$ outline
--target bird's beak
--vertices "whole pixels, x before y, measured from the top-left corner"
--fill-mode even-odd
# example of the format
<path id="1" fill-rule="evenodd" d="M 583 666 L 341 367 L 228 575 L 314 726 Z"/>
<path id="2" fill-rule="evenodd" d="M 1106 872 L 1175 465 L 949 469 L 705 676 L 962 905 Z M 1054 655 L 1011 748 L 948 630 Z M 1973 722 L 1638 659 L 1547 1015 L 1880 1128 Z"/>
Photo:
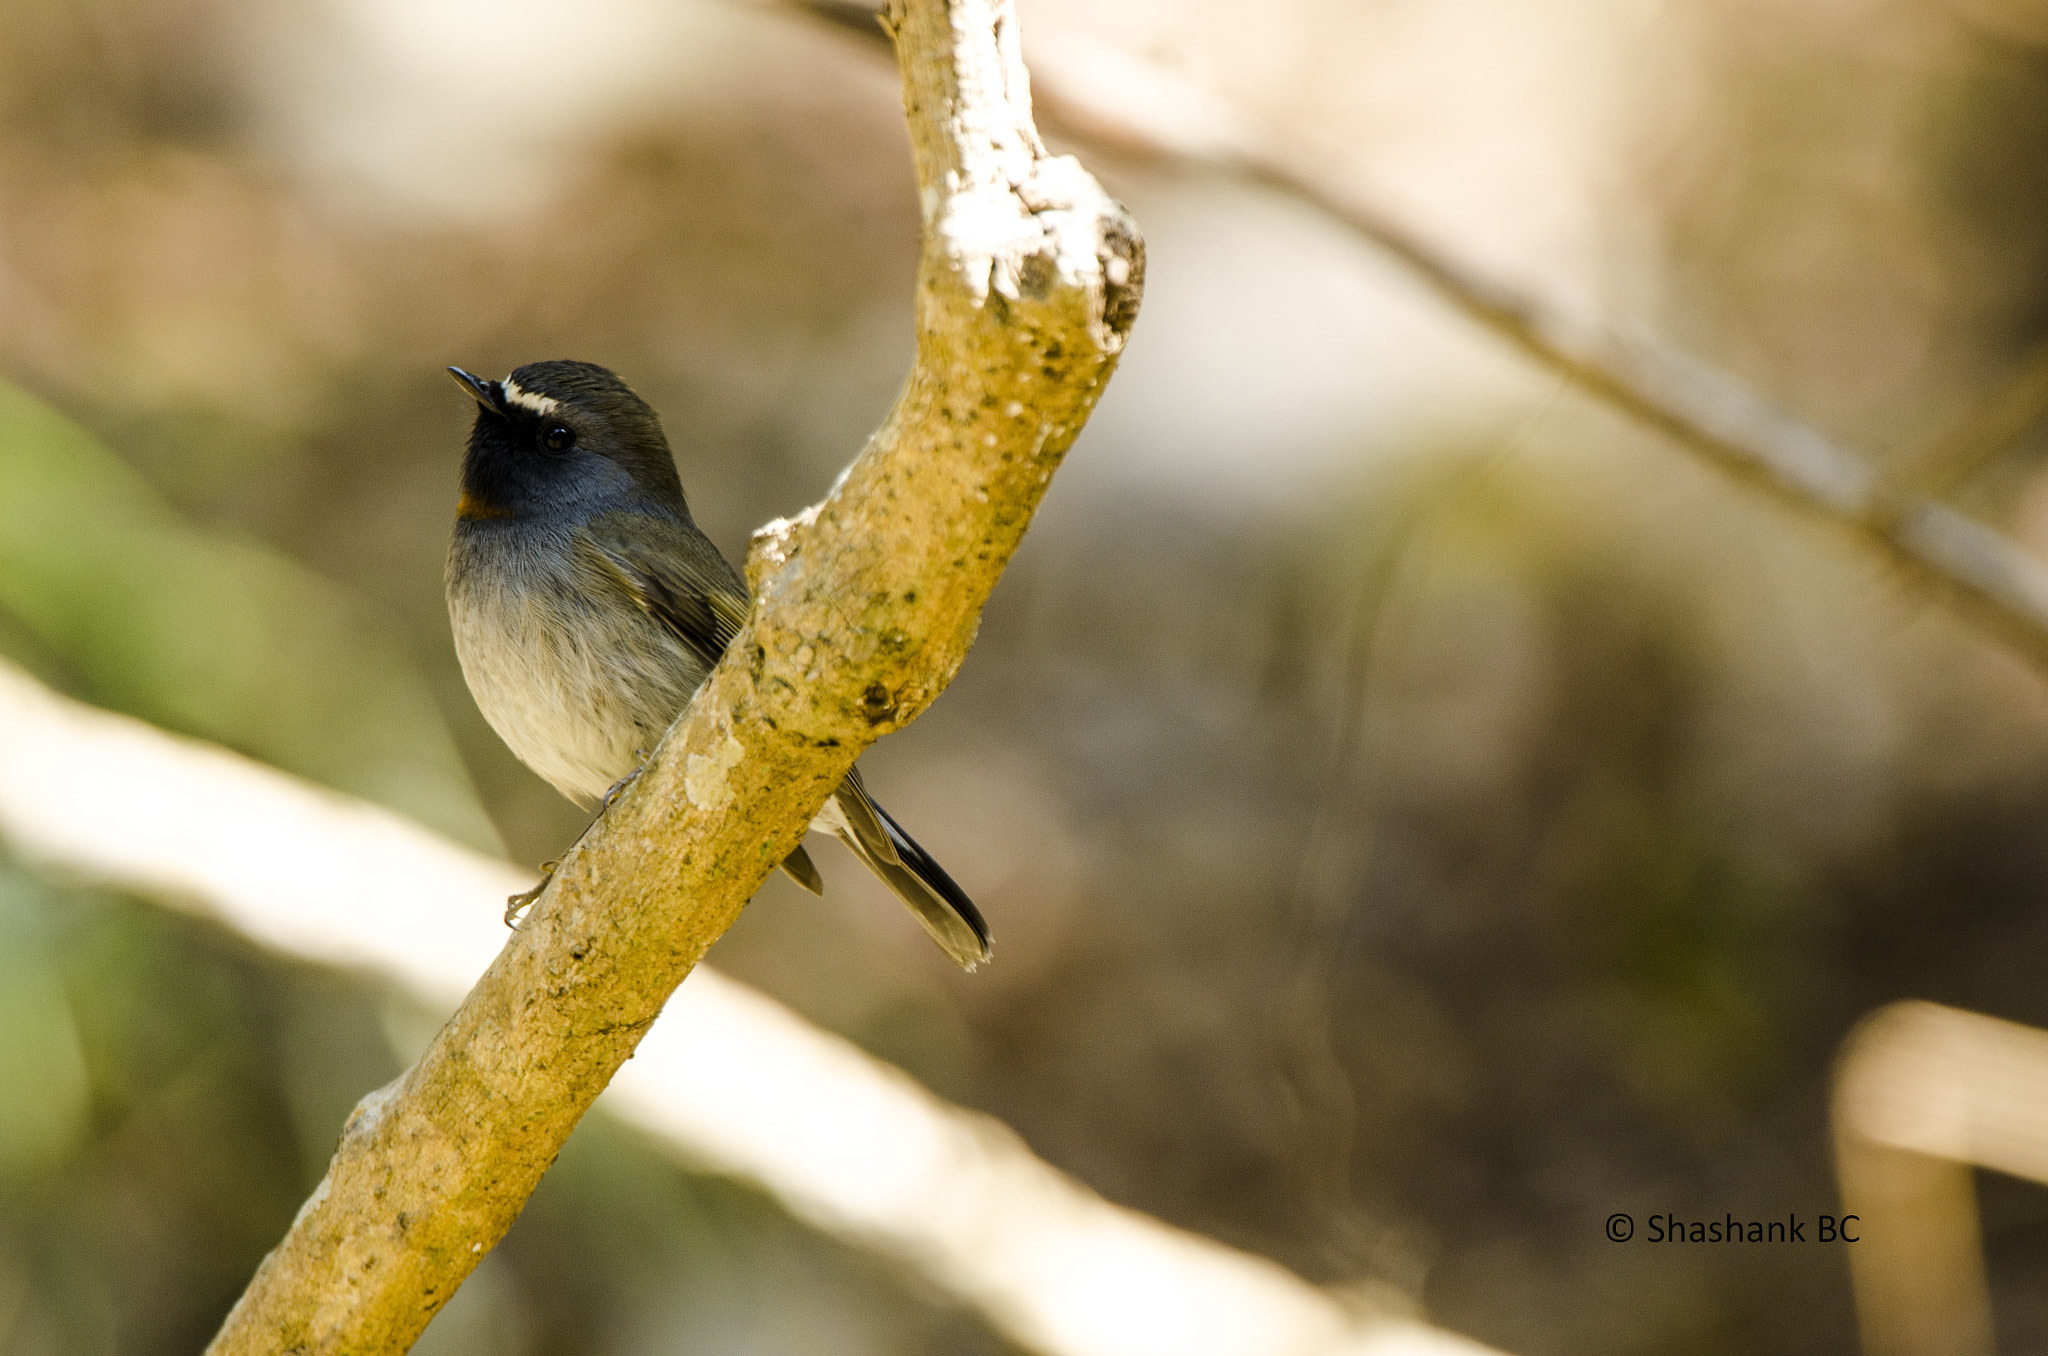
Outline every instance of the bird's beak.
<path id="1" fill-rule="evenodd" d="M 502 399 L 502 388 L 499 382 L 482 379 L 463 369 L 452 366 L 447 369 L 451 374 L 478 403 L 485 410 L 500 417 L 505 415 Z"/>

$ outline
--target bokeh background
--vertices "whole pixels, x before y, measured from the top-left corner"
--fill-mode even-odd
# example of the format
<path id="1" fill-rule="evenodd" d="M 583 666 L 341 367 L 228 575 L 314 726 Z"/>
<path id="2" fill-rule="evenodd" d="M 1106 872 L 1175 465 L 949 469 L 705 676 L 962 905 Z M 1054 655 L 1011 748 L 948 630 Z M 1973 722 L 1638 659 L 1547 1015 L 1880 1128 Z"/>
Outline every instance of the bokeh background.
<path id="1" fill-rule="evenodd" d="M 962 977 L 844 854 L 823 850 L 824 902 L 773 879 L 712 959 L 963 1103 L 988 1110 L 1105 1195 L 1525 1355 L 1854 1351 L 1847 1267 L 1839 1249 L 1613 1246 L 1601 1232 L 1610 1211 L 1742 1218 L 1835 1211 L 1825 1107 L 1833 1052 L 1859 1015 L 1909 995 L 2048 1026 L 2048 686 L 1843 538 L 1786 515 L 1509 354 L 1340 227 L 1252 187 L 1101 148 L 1082 149 L 1148 233 L 1149 294 L 1125 363 L 994 600 L 966 670 L 928 716 L 866 757 L 870 785 L 975 894 L 998 931 L 999 963 Z M 440 371 L 573 356 L 614 366 L 663 412 L 699 522 L 734 556 L 755 524 L 815 500 L 887 407 L 908 360 L 917 217 L 894 72 L 875 43 L 766 5 L 698 0 L 15 0 L 0 45 L 0 652 L 59 688 L 386 803 L 525 864 L 556 855 L 582 821 L 502 748 L 466 696 L 444 622 L 440 569 L 470 405 Z M 1970 419 L 2048 335 L 2048 6 L 2033 0 L 1412 0 L 1024 0 L 1027 40 L 1097 40 L 1168 66 L 1318 154 L 1326 174 L 1521 287 L 1684 345 L 1876 459 L 1912 458 Z M 0 859 L 0 1351 L 21 1356 L 196 1351 L 317 1178 L 349 1106 L 396 1071 L 419 1022 L 366 984 L 282 963 L 219 931 Z M 1001 1353 L 1006 1343 L 901 1270 L 810 1234 L 752 1191 L 684 1170 L 595 1117 L 419 1350 L 445 1353 Z M 2048 1349 L 2048 1193 L 1980 1181 L 2002 1351 Z M 2025 435 L 1967 477 L 1957 502 L 2048 553 L 2048 438 Z"/>

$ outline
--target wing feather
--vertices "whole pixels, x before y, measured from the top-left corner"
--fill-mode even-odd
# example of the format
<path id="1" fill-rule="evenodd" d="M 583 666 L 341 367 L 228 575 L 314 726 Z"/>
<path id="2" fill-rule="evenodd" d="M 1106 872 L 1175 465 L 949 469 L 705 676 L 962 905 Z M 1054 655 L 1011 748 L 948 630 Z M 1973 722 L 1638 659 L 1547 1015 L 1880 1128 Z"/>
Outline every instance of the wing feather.
<path id="1" fill-rule="evenodd" d="M 715 664 L 746 621 L 748 605 L 741 576 L 692 523 L 612 513 L 594 518 L 577 542 L 588 558 L 646 613 L 702 659 L 707 668 Z"/>

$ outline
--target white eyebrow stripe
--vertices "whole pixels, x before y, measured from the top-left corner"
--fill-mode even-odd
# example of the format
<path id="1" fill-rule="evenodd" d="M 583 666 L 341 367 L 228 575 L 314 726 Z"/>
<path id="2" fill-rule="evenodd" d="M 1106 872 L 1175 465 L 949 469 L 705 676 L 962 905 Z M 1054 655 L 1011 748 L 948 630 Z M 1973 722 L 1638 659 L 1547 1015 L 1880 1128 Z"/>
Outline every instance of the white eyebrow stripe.
<path id="1" fill-rule="evenodd" d="M 516 405 L 536 414 L 544 415 L 554 413 L 561 403 L 554 398 L 525 391 L 508 376 L 501 384 L 504 399 L 509 403 Z"/>

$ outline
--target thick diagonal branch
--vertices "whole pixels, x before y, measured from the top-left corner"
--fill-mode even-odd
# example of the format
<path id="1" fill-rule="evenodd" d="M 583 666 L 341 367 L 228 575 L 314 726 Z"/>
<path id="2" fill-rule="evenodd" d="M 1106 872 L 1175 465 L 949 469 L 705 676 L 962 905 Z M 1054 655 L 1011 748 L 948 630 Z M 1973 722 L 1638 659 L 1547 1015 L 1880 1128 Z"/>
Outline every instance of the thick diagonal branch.
<path id="1" fill-rule="evenodd" d="M 1112 371 L 1136 310 L 1143 255 L 1130 219 L 1073 160 L 1046 157 L 1033 128 L 1011 5 L 995 0 L 907 0 L 893 11 L 925 218 L 917 361 L 894 411 L 831 495 L 796 521 L 776 524 L 754 555 L 755 614 L 638 780 L 566 861 L 524 925 L 412 1070 L 357 1108 L 325 1178 L 251 1283 L 210 1350 L 217 1353 L 403 1351 L 507 1228 L 583 1113 L 654 1021 L 669 995 L 790 848 L 862 747 L 921 712 L 951 678 L 971 643 L 980 611 L 1060 461 Z"/>

